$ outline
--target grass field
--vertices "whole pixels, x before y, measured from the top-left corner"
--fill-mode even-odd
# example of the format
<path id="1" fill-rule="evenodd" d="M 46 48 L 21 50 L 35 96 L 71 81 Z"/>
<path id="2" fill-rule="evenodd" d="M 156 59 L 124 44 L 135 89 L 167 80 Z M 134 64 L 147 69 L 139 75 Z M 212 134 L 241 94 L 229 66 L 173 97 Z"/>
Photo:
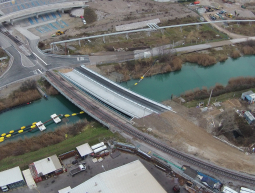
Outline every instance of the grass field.
<path id="1" fill-rule="evenodd" d="M 216 97 L 211 97 L 211 99 L 210 103 L 212 103 L 216 101 L 224 102 L 224 101 L 234 98 L 240 98 L 243 92 L 245 92 L 249 90 L 253 90 L 251 91 L 255 92 L 255 88 L 250 88 L 252 89 L 247 89 L 240 91 L 233 92 L 222 94 L 224 95 L 220 95 Z M 207 105 L 209 98 L 202 100 L 195 100 L 182 104 L 185 106 L 189 108 L 191 107 L 195 107 L 199 104 L 198 103 L 203 101 L 205 105 Z"/>
<path id="2" fill-rule="evenodd" d="M 79 134 L 73 137 L 68 138 L 65 140 L 57 144 L 46 147 L 33 152 L 26 153 L 22 155 L 18 156 L 14 156 L 8 157 L 0 161 L 0 171 L 2 171 L 16 166 L 20 166 L 22 170 L 28 168 L 28 165 L 33 162 L 47 157 L 56 154 L 58 155 L 75 149 L 75 147 L 85 143 L 89 143 L 91 145 L 95 144 L 104 139 L 107 139 L 114 138 L 117 140 L 123 140 L 123 139 L 119 134 L 115 133 L 114 134 L 105 127 L 104 127 L 98 123 L 94 123 L 92 126 L 91 124 L 84 128 L 84 130 Z"/>

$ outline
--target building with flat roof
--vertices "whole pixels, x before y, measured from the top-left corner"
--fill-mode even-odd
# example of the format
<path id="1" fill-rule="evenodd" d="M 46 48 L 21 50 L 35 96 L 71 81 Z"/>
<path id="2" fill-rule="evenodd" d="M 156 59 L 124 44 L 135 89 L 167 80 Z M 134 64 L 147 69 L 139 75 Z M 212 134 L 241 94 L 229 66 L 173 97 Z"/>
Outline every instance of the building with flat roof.
<path id="1" fill-rule="evenodd" d="M 248 91 L 247 91 L 243 93 L 242 92 L 241 99 L 245 100 L 246 96 L 250 95 L 251 94 L 255 94 L 250 90 Z"/>
<path id="2" fill-rule="evenodd" d="M 26 185 L 25 181 L 23 177 L 19 166 L 13 168 L 0 172 L 0 187 L 6 186 L 10 189 L 13 189 L 22 186 Z"/>
<path id="3" fill-rule="evenodd" d="M 54 156 L 51 156 L 35 162 L 29 165 L 29 168 L 35 182 L 39 182 L 53 175 L 57 175 L 63 172 L 63 168 L 57 156 L 56 155 L 52 155 Z"/>
<path id="4" fill-rule="evenodd" d="M 86 143 L 77 147 L 76 148 L 78 152 L 81 157 L 82 158 L 86 158 L 84 157 L 90 154 L 94 152 L 93 151 L 88 143 Z"/>
<path id="5" fill-rule="evenodd" d="M 135 161 L 130 163 L 116 168 L 102 173 L 95 176 L 81 184 L 69 190 L 69 193 L 93 192 L 116 193 L 146 193 L 150 192 L 161 193 L 167 193 L 163 188 L 151 174 L 143 165 L 139 160 Z"/>

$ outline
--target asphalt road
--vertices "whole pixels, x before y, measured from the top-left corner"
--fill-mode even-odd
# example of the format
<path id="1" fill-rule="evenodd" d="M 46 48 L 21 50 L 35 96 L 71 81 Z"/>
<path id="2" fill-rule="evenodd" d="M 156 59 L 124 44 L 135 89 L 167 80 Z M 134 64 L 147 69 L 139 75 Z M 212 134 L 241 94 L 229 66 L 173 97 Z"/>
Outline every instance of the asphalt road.
<path id="1" fill-rule="evenodd" d="M 15 47 L 11 41 L 8 42 L 8 38 L 4 35 L 0 33 L 0 46 L 4 49 L 9 52 L 9 54 L 13 56 L 14 60 L 12 65 L 10 69 L 0 78 L 0 88 L 9 84 L 20 80 L 26 78 L 31 77 L 35 75 L 41 74 L 48 70 L 60 67 L 68 67 L 72 66 L 72 67 L 90 62 L 88 56 L 58 56 L 54 55 L 44 54 L 38 50 L 37 45 L 38 40 L 32 40 L 30 43 L 31 49 L 35 53 L 28 57 L 25 56 L 21 57 L 21 55 Z M 29 62 L 31 67 L 27 67 L 25 63 Z"/>
<path id="2" fill-rule="evenodd" d="M 32 71 L 37 71 L 35 70 L 40 69 L 40 66 L 36 65 L 33 67 L 28 68 L 23 66 L 20 53 L 13 47 L 15 46 L 11 46 L 7 48 L 4 49 L 7 51 L 15 58 L 11 67 L 6 74 L 2 75 L 4 76 L 0 78 L 0 87 L 24 78 L 29 77 L 36 74 Z M 39 72 L 40 71 L 35 72 L 38 74 Z"/>
<path id="3" fill-rule="evenodd" d="M 54 68 L 63 67 L 67 67 L 80 65 L 85 63 L 89 63 L 89 58 L 87 55 L 79 56 L 64 56 L 66 55 L 60 56 L 48 54 L 45 54 L 40 51 L 39 50 L 37 46 L 38 40 L 30 40 L 30 46 L 33 52 L 42 59 L 45 63 L 44 64 L 48 71 L 49 70 Z"/>
<path id="4" fill-rule="evenodd" d="M 125 91 L 127 90 L 121 89 L 122 88 L 116 86 L 96 75 L 81 67 L 77 67 L 76 70 L 77 70 L 90 78 L 96 81 L 102 85 L 123 96 L 135 102 L 151 109 L 157 112 L 163 112 L 167 109 L 165 109 L 162 107 L 148 101 L 144 99 L 132 94 L 132 93 Z"/>

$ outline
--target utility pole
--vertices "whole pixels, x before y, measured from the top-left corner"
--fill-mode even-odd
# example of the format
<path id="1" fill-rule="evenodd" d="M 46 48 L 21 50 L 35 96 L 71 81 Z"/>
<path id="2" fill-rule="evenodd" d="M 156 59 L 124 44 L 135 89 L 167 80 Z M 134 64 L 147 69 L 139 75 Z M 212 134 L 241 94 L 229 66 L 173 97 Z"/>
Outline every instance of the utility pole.
<path id="1" fill-rule="evenodd" d="M 211 98 L 211 97 L 213 90 L 212 88 L 210 95 L 207 106 L 209 106 Z"/>

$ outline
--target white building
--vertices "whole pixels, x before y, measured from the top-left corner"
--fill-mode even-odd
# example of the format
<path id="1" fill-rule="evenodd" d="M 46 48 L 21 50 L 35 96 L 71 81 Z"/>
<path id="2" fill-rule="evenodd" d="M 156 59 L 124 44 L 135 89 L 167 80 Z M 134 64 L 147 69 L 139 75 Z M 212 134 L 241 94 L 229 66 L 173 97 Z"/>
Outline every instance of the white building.
<path id="1" fill-rule="evenodd" d="M 20 169 L 19 166 L 13 168 L 0 172 L 0 187 L 8 186 L 6 187 L 9 189 L 11 189 L 26 185 L 26 184 L 23 177 Z"/>
<path id="2" fill-rule="evenodd" d="M 77 147 L 76 148 L 78 152 L 82 158 L 86 158 L 84 157 L 90 154 L 94 152 L 93 151 L 92 149 L 88 143 L 86 143 Z"/>
<path id="3" fill-rule="evenodd" d="M 226 186 L 224 186 L 222 192 L 225 193 L 238 193 L 238 192 Z"/>
<path id="4" fill-rule="evenodd" d="M 139 160 L 133 162 L 102 173 L 95 176 L 81 184 L 69 191 L 69 193 L 79 193 L 83 192 L 94 193 L 102 192 L 107 193 L 146 193 L 150 192 L 159 193 L 167 193 L 157 181 L 143 165 Z"/>

